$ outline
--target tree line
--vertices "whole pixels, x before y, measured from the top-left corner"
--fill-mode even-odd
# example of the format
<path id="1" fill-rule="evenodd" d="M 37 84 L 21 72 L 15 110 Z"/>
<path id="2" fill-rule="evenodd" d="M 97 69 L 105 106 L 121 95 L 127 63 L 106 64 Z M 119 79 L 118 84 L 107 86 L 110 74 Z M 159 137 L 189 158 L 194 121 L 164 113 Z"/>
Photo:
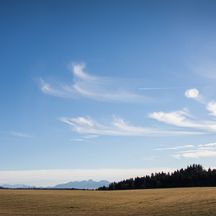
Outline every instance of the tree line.
<path id="1" fill-rule="evenodd" d="M 193 164 L 184 169 L 177 170 L 171 173 L 167 173 L 161 172 L 141 177 L 132 178 L 117 182 L 110 183 L 108 187 L 101 187 L 97 189 L 99 190 L 115 190 L 138 189 L 162 188 L 187 187 L 191 187 L 212 186 L 216 186 L 216 169 L 211 169 L 209 168 L 208 170 L 204 169 L 201 165 Z"/>

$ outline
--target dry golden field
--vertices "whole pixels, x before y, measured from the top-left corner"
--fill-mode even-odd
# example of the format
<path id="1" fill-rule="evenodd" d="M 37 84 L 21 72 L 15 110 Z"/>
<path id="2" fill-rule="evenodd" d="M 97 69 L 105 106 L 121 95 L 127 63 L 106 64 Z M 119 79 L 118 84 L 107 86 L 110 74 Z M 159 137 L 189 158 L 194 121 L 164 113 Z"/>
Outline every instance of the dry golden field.
<path id="1" fill-rule="evenodd" d="M 11 216 L 24 215 L 28 216 L 49 215 L 53 216 L 57 215 L 62 216 L 72 215 L 101 216 L 121 216 L 130 215 L 136 216 L 140 215 L 147 216 L 192 216 L 203 216 L 216 215 L 216 188 L 188 188 L 184 189 L 166 189 L 115 191 L 81 191 L 59 190 L 0 190 L 0 215 L 7 215 Z"/>

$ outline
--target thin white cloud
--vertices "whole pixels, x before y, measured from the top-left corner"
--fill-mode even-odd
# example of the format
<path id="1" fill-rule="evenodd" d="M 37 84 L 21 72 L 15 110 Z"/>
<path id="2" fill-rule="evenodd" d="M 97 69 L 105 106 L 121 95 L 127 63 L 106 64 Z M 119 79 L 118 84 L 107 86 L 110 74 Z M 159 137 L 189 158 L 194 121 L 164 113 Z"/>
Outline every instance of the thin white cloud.
<path id="1" fill-rule="evenodd" d="M 198 132 L 192 131 L 194 132 L 179 130 L 166 130 L 157 128 L 149 127 L 145 127 L 135 126 L 131 124 L 123 119 L 115 117 L 110 124 L 104 124 L 100 123 L 89 117 L 79 117 L 71 118 L 67 117 L 64 117 L 60 118 L 60 122 L 61 121 L 72 127 L 72 130 L 77 133 L 82 134 L 88 134 L 108 136 L 173 136 L 190 135 L 194 135 L 203 134 Z"/>
<path id="2" fill-rule="evenodd" d="M 171 154 L 171 156 L 177 159 L 184 159 L 189 158 L 196 159 L 201 158 L 216 157 L 216 143 L 212 142 L 214 143 L 198 144 L 181 145 L 170 147 L 164 147 L 153 149 L 155 150 L 160 151 L 164 151 L 175 152 Z"/>
<path id="3" fill-rule="evenodd" d="M 201 158 L 212 157 L 216 157 L 216 150 L 205 150 L 197 149 L 199 150 L 184 151 L 177 154 L 175 154 L 172 156 L 179 159 L 180 158 Z"/>
<path id="4" fill-rule="evenodd" d="M 82 137 L 85 139 L 95 139 L 101 136 L 97 135 L 87 135 Z"/>
<path id="5" fill-rule="evenodd" d="M 195 146 L 193 145 L 178 145 L 180 146 L 168 147 L 157 148 L 154 150 L 161 151 L 170 150 L 174 150 L 185 149 L 192 148 Z"/>
<path id="6" fill-rule="evenodd" d="M 86 73 L 85 71 L 85 67 L 86 67 L 84 63 L 80 64 L 72 64 L 72 71 L 74 75 L 74 77 L 75 77 L 81 80 L 88 81 L 95 81 L 99 79 L 99 78 L 93 76 Z"/>
<path id="7" fill-rule="evenodd" d="M 86 140 L 87 139 L 79 138 L 72 138 L 74 139 L 70 139 L 70 141 L 75 142 L 85 142 Z"/>
<path id="8" fill-rule="evenodd" d="M 176 111 L 170 112 L 153 112 L 149 114 L 150 118 L 166 124 L 172 125 L 178 127 L 188 128 L 193 129 L 204 131 L 212 133 L 212 132 L 216 132 L 216 123 L 215 119 L 209 120 L 201 120 L 194 118 L 191 114 L 188 109 L 184 108 L 184 109 Z M 205 98 L 201 95 L 200 94 L 198 89 L 194 88 L 193 89 L 189 89 L 185 91 L 185 97 L 193 99 L 205 105 L 206 110 L 209 112 L 209 115 L 216 117 L 216 102 L 213 100 L 207 103 Z"/>
<path id="9" fill-rule="evenodd" d="M 189 111 L 184 109 L 182 110 L 181 110 L 173 112 L 154 112 L 149 114 L 149 117 L 160 122 L 171 125 L 184 128 L 197 129 L 195 130 L 205 131 L 211 133 L 216 132 L 216 121 L 202 120 L 198 120 L 192 117 Z"/>
<path id="10" fill-rule="evenodd" d="M 140 87 L 139 90 L 145 90 L 143 91 L 154 90 L 170 90 L 181 89 L 185 89 L 185 87 Z"/>
<path id="11" fill-rule="evenodd" d="M 177 152 L 171 156 L 178 159 L 185 158 L 203 158 L 212 157 L 216 157 L 216 143 L 206 143 L 208 144 L 191 145 L 191 148 L 188 150 L 181 151 Z M 173 148 L 172 150 L 178 150 Z"/>
<path id="12" fill-rule="evenodd" d="M 86 98 L 94 100 L 102 101 L 117 102 L 142 102 L 148 100 L 148 98 L 143 96 L 144 95 L 139 94 L 134 90 L 129 90 L 125 87 L 121 87 L 123 83 L 115 79 L 96 76 L 92 76 L 85 71 L 85 64 L 72 64 L 71 68 L 73 76 L 73 84 L 68 84 L 52 85 L 46 82 L 42 79 L 40 79 L 40 87 L 42 92 L 46 94 L 58 97 L 75 98 Z"/>
<path id="13" fill-rule="evenodd" d="M 193 99 L 205 105 L 207 110 L 209 113 L 209 115 L 216 116 L 216 101 L 213 100 L 209 102 L 206 101 L 205 97 L 204 97 L 200 94 L 198 89 L 194 88 L 193 89 L 189 89 L 185 91 L 185 96 L 188 98 Z"/>
<path id="14" fill-rule="evenodd" d="M 212 101 L 208 103 L 207 106 L 208 107 L 206 107 L 210 114 L 211 115 L 216 117 L 216 102 L 214 101 Z"/>
<path id="15" fill-rule="evenodd" d="M 51 96 L 62 97 L 66 97 L 66 98 L 70 96 L 66 93 L 66 92 L 62 90 L 62 87 L 54 87 L 50 84 L 46 82 L 42 79 L 40 79 L 40 88 L 42 92 L 46 94 Z"/>
<path id="16" fill-rule="evenodd" d="M 216 143 L 208 143 L 206 144 L 200 144 L 197 146 L 201 149 L 215 149 L 216 151 Z"/>
<path id="17" fill-rule="evenodd" d="M 154 112 L 149 114 L 149 117 L 153 119 L 164 123 L 173 125 L 183 127 L 190 127 L 192 123 L 188 122 L 187 118 L 189 115 L 189 114 L 188 110 L 184 109 L 182 110 L 171 112 Z"/>
<path id="18" fill-rule="evenodd" d="M 98 135 L 92 134 L 89 134 L 85 135 L 80 136 L 82 137 L 74 138 L 70 139 L 70 141 L 75 142 L 91 142 L 100 136 Z"/>
<path id="19" fill-rule="evenodd" d="M 9 132 L 5 132 L 8 134 L 15 137 L 24 138 L 32 138 L 32 135 L 30 135 L 26 133 L 15 131 L 7 131 Z"/>
<path id="20" fill-rule="evenodd" d="M 193 99 L 205 105 L 207 110 L 208 111 L 210 115 L 215 116 L 216 116 L 216 101 L 213 100 L 209 102 L 206 101 L 205 97 L 204 97 L 200 94 L 198 89 L 194 88 L 193 89 L 189 89 L 185 91 L 185 96 L 188 98 Z"/>

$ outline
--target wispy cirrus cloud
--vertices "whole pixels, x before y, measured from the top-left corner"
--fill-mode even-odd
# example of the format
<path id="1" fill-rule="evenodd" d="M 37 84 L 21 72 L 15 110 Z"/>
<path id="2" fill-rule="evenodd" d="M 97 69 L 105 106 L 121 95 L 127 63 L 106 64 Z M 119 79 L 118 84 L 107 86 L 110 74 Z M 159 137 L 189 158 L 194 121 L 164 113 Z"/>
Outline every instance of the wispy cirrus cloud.
<path id="1" fill-rule="evenodd" d="M 194 145 L 177 145 L 179 146 L 167 147 L 162 147 L 154 149 L 155 150 L 160 151 L 173 150 L 186 149 L 190 148 L 189 149 L 194 147 Z"/>
<path id="2" fill-rule="evenodd" d="M 14 130 L 10 131 L 0 131 L 0 133 L 11 136 L 21 138 L 32 138 L 33 136 L 29 134 L 18 131 L 12 131 Z"/>
<path id="3" fill-rule="evenodd" d="M 42 92 L 48 95 L 58 97 L 64 97 L 66 98 L 70 96 L 64 91 L 63 90 L 63 86 L 59 87 L 53 86 L 50 84 L 46 82 L 42 79 L 40 79 L 40 88 Z"/>
<path id="4" fill-rule="evenodd" d="M 173 155 L 173 157 L 178 159 L 183 158 L 201 158 L 212 157 L 216 157 L 216 150 L 203 150 L 197 149 L 195 150 L 183 151 Z"/>
<path id="5" fill-rule="evenodd" d="M 209 115 L 216 116 L 216 101 L 214 100 L 213 100 L 209 102 L 206 101 L 205 97 L 201 95 L 198 89 L 194 88 L 193 89 L 189 89 L 185 91 L 185 96 L 188 98 L 193 99 L 205 105 L 206 109 L 209 113 Z"/>
<path id="6" fill-rule="evenodd" d="M 72 98 L 85 98 L 94 100 L 114 102 L 142 102 L 148 100 L 148 98 L 137 92 L 136 88 L 130 90 L 126 87 L 122 87 L 122 82 L 112 78 L 93 76 L 89 74 L 85 71 L 85 64 L 71 64 L 71 68 L 73 76 L 73 80 L 72 84 L 66 84 L 52 85 L 44 80 L 40 78 L 40 88 L 42 92 L 48 95 L 59 97 Z"/>
<path id="7" fill-rule="evenodd" d="M 81 137 L 75 138 L 70 139 L 70 141 L 75 142 L 88 142 L 86 141 L 91 142 L 93 142 L 91 141 L 101 136 L 93 134 L 89 134 L 87 135 L 82 135 Z"/>
<path id="8" fill-rule="evenodd" d="M 211 150 L 212 149 L 216 149 L 216 142 L 214 143 L 200 144 L 197 146 L 201 149 L 206 149 Z"/>
<path id="9" fill-rule="evenodd" d="M 32 135 L 30 135 L 26 133 L 19 132 L 15 131 L 10 131 L 9 134 L 16 137 L 27 138 L 32 138 Z"/>
<path id="10" fill-rule="evenodd" d="M 212 101 L 208 103 L 206 108 L 209 112 L 209 114 L 216 117 L 216 101 Z"/>
<path id="11" fill-rule="evenodd" d="M 209 143 L 205 144 L 200 144 L 193 147 L 192 149 L 188 150 L 181 151 L 174 154 L 173 153 L 173 157 L 178 158 L 176 159 L 185 158 L 199 158 L 212 157 L 216 157 L 216 143 Z"/>
<path id="12" fill-rule="evenodd" d="M 195 135 L 202 134 L 202 133 L 194 131 L 193 132 L 181 130 L 167 130 L 154 127 L 147 127 L 135 126 L 121 118 L 114 117 L 111 122 L 110 124 L 106 124 L 100 123 L 93 119 L 89 117 L 77 117 L 73 118 L 67 117 L 63 117 L 59 120 L 66 124 L 72 127 L 72 130 L 77 133 L 82 134 L 89 134 L 105 136 L 170 136 Z"/>
<path id="13" fill-rule="evenodd" d="M 187 109 L 183 109 L 181 110 L 180 110 L 172 112 L 154 112 L 149 114 L 149 117 L 160 122 L 170 125 L 183 128 L 187 128 L 194 129 L 211 133 L 215 133 L 216 131 L 216 121 L 210 120 L 200 120 L 193 117 Z"/>
<path id="14" fill-rule="evenodd" d="M 183 159 L 190 158 L 194 159 L 212 157 L 216 157 L 216 143 L 208 143 L 206 144 L 194 144 L 182 145 L 167 147 L 162 147 L 154 149 L 154 150 L 159 151 L 165 151 L 174 152 L 170 155 L 173 157 L 177 159 Z"/>
<path id="15" fill-rule="evenodd" d="M 85 142 L 86 140 L 82 138 L 72 138 L 74 139 L 70 139 L 70 141 L 75 142 Z"/>
<path id="16" fill-rule="evenodd" d="M 180 110 L 169 112 L 162 112 L 164 111 L 154 112 L 150 113 L 149 116 L 150 118 L 166 124 L 174 126 L 183 128 L 187 128 L 195 130 L 204 131 L 211 133 L 215 133 L 216 131 L 216 123 L 215 119 L 213 119 L 201 120 L 193 116 L 187 108 L 185 108 Z M 189 89 L 185 91 L 185 96 L 188 98 L 193 99 L 199 102 L 205 106 L 205 108 L 210 116 L 216 116 L 216 102 L 213 100 L 209 102 L 206 102 L 206 100 L 204 96 L 200 95 L 199 90 L 195 88 L 191 89 Z"/>
<path id="17" fill-rule="evenodd" d="M 138 89 L 146 91 L 151 90 L 149 91 L 156 90 L 172 90 L 181 89 L 185 89 L 185 87 L 175 87 L 170 86 L 166 87 L 141 87 Z"/>
<path id="18" fill-rule="evenodd" d="M 193 131 L 202 131 L 205 133 L 215 134 L 216 130 L 216 123 L 215 119 L 201 120 L 193 116 L 188 109 L 185 108 L 183 109 L 171 112 L 153 112 L 149 114 L 150 118 L 162 123 L 180 128 L 185 128 L 189 129 Z M 186 145 L 170 147 L 158 148 L 155 150 L 168 150 L 173 151 L 180 150 L 172 155 L 172 156 L 178 159 L 185 158 L 191 158 L 195 159 L 197 158 L 216 157 L 216 143 L 207 143 L 209 144 L 191 145 Z M 207 111 L 210 116 L 216 116 L 216 102 L 214 101 L 206 102 L 203 96 L 201 96 L 198 89 L 188 89 L 185 93 L 185 97 L 193 99 L 204 104 Z"/>

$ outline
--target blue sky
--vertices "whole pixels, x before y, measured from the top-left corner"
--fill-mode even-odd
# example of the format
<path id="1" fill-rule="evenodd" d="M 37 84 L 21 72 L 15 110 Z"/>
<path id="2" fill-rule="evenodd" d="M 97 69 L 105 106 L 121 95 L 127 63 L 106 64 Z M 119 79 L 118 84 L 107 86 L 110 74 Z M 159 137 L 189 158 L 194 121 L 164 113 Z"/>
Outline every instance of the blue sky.
<path id="1" fill-rule="evenodd" d="M 1 57 L 0 72 L 1 76 L 0 83 L 0 146 L 1 150 L 0 165 L 0 172 L 14 171 L 13 179 L 16 183 L 17 171 L 56 170 L 57 175 L 60 170 L 83 170 L 81 178 L 86 179 L 85 170 L 109 170 L 109 177 L 112 169 L 124 169 L 129 177 L 133 170 L 140 170 L 140 176 L 144 169 L 171 169 L 185 166 L 194 163 L 200 163 L 207 167 L 214 166 L 216 159 L 216 85 L 216 62 L 216 28 L 215 1 L 115 1 L 24 1 L 1 1 L 0 6 L 0 53 Z M 11 179 L 4 177 L 0 182 L 4 182 Z M 98 174 L 98 179 L 107 176 Z"/>

